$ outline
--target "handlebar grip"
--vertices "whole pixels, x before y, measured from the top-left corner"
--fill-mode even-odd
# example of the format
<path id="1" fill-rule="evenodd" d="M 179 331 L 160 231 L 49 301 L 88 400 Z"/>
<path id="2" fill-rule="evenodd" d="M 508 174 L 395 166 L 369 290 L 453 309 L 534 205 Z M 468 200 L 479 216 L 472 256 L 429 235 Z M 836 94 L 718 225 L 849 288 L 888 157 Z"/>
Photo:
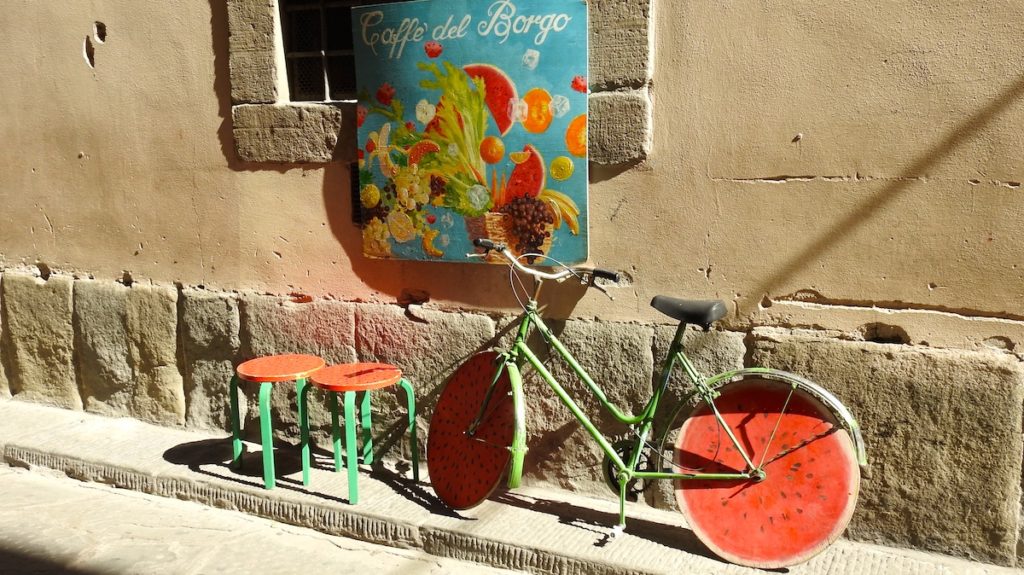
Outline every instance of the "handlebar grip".
<path id="1" fill-rule="evenodd" d="M 616 283 L 620 282 L 620 275 L 616 272 L 603 269 L 599 268 L 594 268 L 591 273 L 596 277 L 609 280 Z"/>
<path id="2" fill-rule="evenodd" d="M 492 240 L 484 238 L 477 238 L 473 240 L 473 245 L 477 247 L 483 248 L 486 250 L 502 250 L 505 246 L 501 244 L 492 241 Z"/>

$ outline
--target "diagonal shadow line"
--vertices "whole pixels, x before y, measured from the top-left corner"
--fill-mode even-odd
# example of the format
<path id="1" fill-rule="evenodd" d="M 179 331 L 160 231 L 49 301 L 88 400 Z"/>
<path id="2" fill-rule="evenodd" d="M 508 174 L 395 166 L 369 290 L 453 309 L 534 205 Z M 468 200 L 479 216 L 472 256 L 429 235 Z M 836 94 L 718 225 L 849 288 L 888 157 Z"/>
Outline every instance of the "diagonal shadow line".
<path id="1" fill-rule="evenodd" d="M 865 202 L 857 209 L 791 259 L 770 277 L 753 294 L 772 294 L 782 282 L 830 249 L 837 239 L 847 235 L 900 196 L 916 179 L 900 179 L 889 185 Z M 951 130 L 948 135 L 902 172 L 902 178 L 915 178 L 919 176 L 994 121 L 999 115 L 1024 93 L 1024 75 L 1005 89 L 999 97 Z"/>

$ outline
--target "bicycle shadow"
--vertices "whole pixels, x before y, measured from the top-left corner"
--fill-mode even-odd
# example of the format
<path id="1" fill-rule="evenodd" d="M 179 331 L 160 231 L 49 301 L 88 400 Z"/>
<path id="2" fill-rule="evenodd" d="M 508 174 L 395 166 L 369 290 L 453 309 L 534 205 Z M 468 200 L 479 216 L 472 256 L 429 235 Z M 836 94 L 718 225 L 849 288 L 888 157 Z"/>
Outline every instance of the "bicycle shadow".
<path id="1" fill-rule="evenodd" d="M 594 547 L 606 547 L 611 541 L 609 528 L 618 522 L 618 514 L 599 511 L 565 502 L 525 496 L 518 494 L 506 492 L 495 498 L 499 502 L 516 507 L 555 516 L 560 523 L 593 532 L 597 537 L 594 543 Z M 671 527 L 664 524 L 635 518 L 628 518 L 625 533 L 677 550 L 705 557 L 725 563 L 705 546 L 689 528 Z"/>

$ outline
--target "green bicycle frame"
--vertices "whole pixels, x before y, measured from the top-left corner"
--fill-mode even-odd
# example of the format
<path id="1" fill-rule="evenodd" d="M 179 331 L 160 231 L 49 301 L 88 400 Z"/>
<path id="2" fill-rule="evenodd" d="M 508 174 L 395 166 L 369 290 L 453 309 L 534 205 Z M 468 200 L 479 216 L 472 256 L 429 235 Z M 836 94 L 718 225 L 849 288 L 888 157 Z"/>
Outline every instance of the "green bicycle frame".
<path id="1" fill-rule="evenodd" d="M 620 526 L 624 525 L 626 490 L 632 479 L 714 480 L 741 480 L 763 477 L 763 470 L 756 464 L 724 420 L 714 403 L 718 388 L 740 377 L 752 375 L 778 380 L 807 391 L 822 401 L 851 433 L 860 466 L 866 465 L 865 449 L 858 424 L 849 412 L 834 396 L 815 384 L 792 374 L 765 368 L 750 368 L 723 373 L 706 380 L 683 352 L 683 339 L 687 323 L 679 325 L 661 369 L 657 385 L 651 398 L 638 415 L 627 415 L 611 402 L 605 393 L 541 319 L 536 300 L 541 287 L 538 280 L 533 297 L 528 301 L 513 346 L 502 355 L 503 359 L 476 419 L 469 432 L 473 432 L 483 418 L 502 369 L 508 369 L 513 380 L 514 393 L 522 394 L 519 367 L 525 362 L 530 364 L 550 387 L 606 455 L 616 469 L 620 494 Z M 659 404 L 667 388 L 671 374 L 677 363 L 693 385 L 693 389 L 671 416 L 673 420 L 694 396 L 707 403 L 731 442 L 746 464 L 746 470 L 735 473 L 683 473 L 672 471 L 642 471 L 637 468 L 651 432 Z M 537 331 L 615 419 L 635 430 L 636 440 L 627 462 L 623 460 L 609 441 L 599 430 L 526 343 L 531 327 Z M 518 485 L 525 450 L 523 409 L 522 402 L 518 400 L 516 423 L 519 428 L 512 449 L 512 469 L 509 479 L 509 488 Z M 661 435 L 658 450 L 662 454 L 669 429 Z"/>

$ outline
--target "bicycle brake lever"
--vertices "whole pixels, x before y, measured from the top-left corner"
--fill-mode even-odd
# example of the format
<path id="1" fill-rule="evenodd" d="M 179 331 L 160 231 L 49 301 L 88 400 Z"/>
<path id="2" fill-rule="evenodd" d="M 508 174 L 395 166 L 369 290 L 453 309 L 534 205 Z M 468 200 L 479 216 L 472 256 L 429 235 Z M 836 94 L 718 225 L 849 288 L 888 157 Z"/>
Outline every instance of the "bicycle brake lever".
<path id="1" fill-rule="evenodd" d="M 486 258 L 488 254 L 472 253 L 467 253 L 466 256 L 468 258 Z"/>

